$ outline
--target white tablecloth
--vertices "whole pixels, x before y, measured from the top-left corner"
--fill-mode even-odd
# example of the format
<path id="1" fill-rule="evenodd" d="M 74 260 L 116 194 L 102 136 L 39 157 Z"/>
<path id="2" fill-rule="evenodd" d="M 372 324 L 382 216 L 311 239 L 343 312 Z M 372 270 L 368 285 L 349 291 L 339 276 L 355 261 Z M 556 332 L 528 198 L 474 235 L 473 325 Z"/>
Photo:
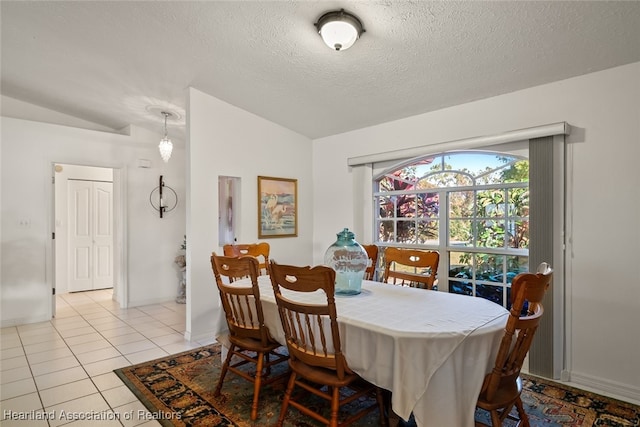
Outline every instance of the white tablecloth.
<path id="1" fill-rule="evenodd" d="M 343 350 L 350 368 L 369 381 L 392 392 L 392 406 L 395 413 L 407 420 L 413 411 L 418 426 L 441 427 L 473 427 L 475 405 L 485 374 L 491 370 L 508 315 L 504 308 L 487 300 L 435 291 L 403 287 L 364 280 L 361 294 L 354 296 L 335 296 Z M 284 343 L 284 337 L 269 276 L 260 276 L 259 282 L 266 324 L 274 338 Z M 313 302 L 314 295 L 305 295 L 307 302 Z"/>

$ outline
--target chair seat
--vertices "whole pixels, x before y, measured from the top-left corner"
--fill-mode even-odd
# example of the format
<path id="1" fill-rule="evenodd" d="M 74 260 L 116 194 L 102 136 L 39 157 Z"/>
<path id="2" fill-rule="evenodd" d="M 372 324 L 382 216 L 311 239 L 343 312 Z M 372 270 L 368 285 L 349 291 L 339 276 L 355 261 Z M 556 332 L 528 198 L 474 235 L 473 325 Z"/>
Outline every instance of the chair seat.
<path id="1" fill-rule="evenodd" d="M 520 395 L 522 391 L 522 382 L 521 377 L 518 376 L 516 380 L 504 381 L 499 385 L 495 395 L 491 401 L 487 400 L 485 391 L 481 392 L 478 399 L 477 406 L 481 408 L 489 411 L 506 407 L 514 403 Z"/>
<path id="2" fill-rule="evenodd" d="M 311 366 L 297 360 L 289 360 L 289 364 L 292 370 L 304 378 L 315 383 L 327 385 L 333 387 L 341 387 L 349 385 L 360 378 L 357 374 L 345 374 L 344 378 L 340 379 L 334 370 L 318 367 Z"/>
<path id="3" fill-rule="evenodd" d="M 246 350 L 258 352 L 269 352 L 273 350 L 282 346 L 282 345 L 277 342 L 270 342 L 267 346 L 263 346 L 260 340 L 249 337 L 243 337 L 229 336 L 229 341 L 233 344 Z"/>

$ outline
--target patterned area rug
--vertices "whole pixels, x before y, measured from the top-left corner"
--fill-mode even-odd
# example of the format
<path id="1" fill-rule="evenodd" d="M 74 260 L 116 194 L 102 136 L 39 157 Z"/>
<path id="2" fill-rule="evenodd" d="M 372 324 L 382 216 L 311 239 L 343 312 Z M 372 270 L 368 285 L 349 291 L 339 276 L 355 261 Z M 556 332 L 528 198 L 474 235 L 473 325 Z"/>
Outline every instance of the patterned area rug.
<path id="1" fill-rule="evenodd" d="M 231 373 L 227 374 L 220 398 L 214 398 L 213 392 L 219 376 L 221 361 L 219 345 L 212 345 L 160 359 L 116 370 L 114 371 L 136 395 L 155 419 L 165 426 L 274 426 L 279 413 L 285 384 L 275 384 L 263 388 L 260 399 L 259 416 L 255 422 L 251 422 L 249 416 L 253 389 L 250 383 Z M 619 427 L 640 426 L 640 407 L 541 379 L 525 376 L 523 398 L 526 409 L 533 427 L 578 426 L 582 427 L 599 426 L 614 426 Z M 292 409 L 288 411 L 285 426 L 308 427 L 321 425 Z M 377 411 L 355 424 L 363 427 L 379 425 Z M 488 419 L 487 414 L 477 411 L 476 419 L 485 423 Z M 309 401 L 309 405 L 324 407 L 326 403 Z M 516 425 L 507 420 L 505 427 Z M 410 420 L 405 426 L 416 425 Z"/>

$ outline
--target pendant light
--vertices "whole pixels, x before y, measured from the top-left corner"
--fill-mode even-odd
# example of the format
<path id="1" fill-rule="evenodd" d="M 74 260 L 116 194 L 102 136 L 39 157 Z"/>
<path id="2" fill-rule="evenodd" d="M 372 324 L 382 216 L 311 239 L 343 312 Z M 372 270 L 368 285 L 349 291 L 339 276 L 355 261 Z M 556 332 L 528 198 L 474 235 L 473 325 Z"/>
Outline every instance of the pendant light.
<path id="1" fill-rule="evenodd" d="M 160 142 L 158 148 L 159 146 L 159 151 L 162 158 L 166 164 L 169 160 L 172 153 L 173 145 L 171 141 L 168 137 L 167 126 L 167 118 L 172 116 L 172 114 L 168 112 L 162 111 L 161 113 L 164 117 L 164 136 Z"/>

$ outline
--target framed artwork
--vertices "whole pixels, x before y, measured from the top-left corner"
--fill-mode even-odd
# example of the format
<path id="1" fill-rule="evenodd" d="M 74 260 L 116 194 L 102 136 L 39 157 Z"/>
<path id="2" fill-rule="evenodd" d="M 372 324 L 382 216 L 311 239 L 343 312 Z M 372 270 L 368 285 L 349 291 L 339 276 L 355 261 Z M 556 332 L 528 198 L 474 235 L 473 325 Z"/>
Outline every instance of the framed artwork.
<path id="1" fill-rule="evenodd" d="M 258 238 L 297 237 L 297 179 L 292 179 L 258 176 Z"/>

